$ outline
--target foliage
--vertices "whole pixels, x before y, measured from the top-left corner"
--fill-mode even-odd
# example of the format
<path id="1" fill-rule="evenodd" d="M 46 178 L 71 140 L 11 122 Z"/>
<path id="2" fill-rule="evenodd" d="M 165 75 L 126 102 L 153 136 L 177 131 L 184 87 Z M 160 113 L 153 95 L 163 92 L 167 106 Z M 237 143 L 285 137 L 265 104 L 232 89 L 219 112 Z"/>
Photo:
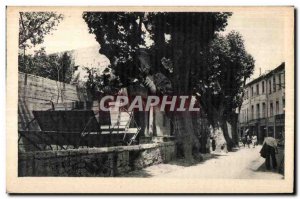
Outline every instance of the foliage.
<path id="1" fill-rule="evenodd" d="M 85 12 L 83 17 L 89 28 L 90 33 L 94 33 L 101 46 L 100 53 L 108 57 L 114 70 L 116 75 L 120 77 L 121 82 L 125 85 L 131 82 L 129 80 L 137 77 L 141 74 L 139 70 L 138 63 L 135 58 L 138 50 L 141 46 L 145 46 L 146 31 L 150 34 L 150 38 L 155 42 L 148 51 L 151 53 L 151 69 L 153 73 L 159 71 L 170 77 L 172 70 L 170 63 L 174 63 L 178 59 L 185 55 L 190 55 L 182 59 L 183 62 L 193 57 L 198 57 L 200 48 L 206 45 L 213 37 L 215 31 L 223 30 L 227 23 L 227 18 L 232 14 L 228 13 L 162 13 L 134 13 L 116 12 L 112 13 L 100 12 Z M 170 35 L 170 40 L 166 41 L 165 34 Z M 194 65 L 194 68 L 199 68 L 199 65 Z M 192 60 L 196 64 L 198 60 Z M 182 71 L 186 73 L 191 71 Z M 187 89 L 192 91 L 192 88 Z M 207 24 L 214 24 L 209 26 Z"/>
<path id="2" fill-rule="evenodd" d="M 19 55 L 18 59 L 19 63 L 19 71 L 22 72 L 31 74 L 47 78 L 54 80 L 63 82 L 68 83 L 70 82 L 72 77 L 74 64 L 73 63 L 71 57 L 66 52 L 61 55 L 55 54 L 47 55 L 45 51 L 45 48 L 41 48 L 41 49 L 37 51 L 32 55 Z M 25 59 L 27 63 L 25 67 L 24 60 Z"/>
<path id="3" fill-rule="evenodd" d="M 141 36 L 143 33 L 141 28 L 142 24 L 143 13 L 105 12 L 87 12 L 82 15 L 87 24 L 89 28 L 90 33 L 94 33 L 98 42 L 101 46 L 100 53 L 104 55 L 110 60 L 111 66 L 116 74 L 121 80 L 125 85 L 129 83 L 130 78 L 138 77 L 137 67 L 135 61 L 136 52 L 140 45 L 144 44 L 144 41 Z"/>
<path id="4" fill-rule="evenodd" d="M 32 45 L 41 44 L 44 40 L 44 36 L 50 33 L 58 24 L 63 18 L 63 15 L 55 13 L 56 12 L 20 12 L 19 27 L 19 48 L 24 49 L 32 44 Z"/>
<path id="5" fill-rule="evenodd" d="M 207 101 L 225 116 L 229 116 L 235 112 L 235 110 L 242 104 L 243 87 L 246 80 L 253 73 L 254 65 L 254 60 L 252 56 L 247 53 L 244 45 L 244 41 L 242 37 L 238 32 L 233 31 L 225 36 L 219 35 L 209 44 L 208 50 L 203 52 L 201 58 L 202 62 L 208 65 L 206 75 L 201 78 L 198 82 L 197 91 L 201 93 L 203 100 L 207 99 Z"/>
<path id="6" fill-rule="evenodd" d="M 231 13 L 220 13 L 216 12 L 200 13 L 195 13 L 191 12 L 185 13 L 175 13 L 168 12 L 164 13 L 148 13 L 147 17 L 145 20 L 146 29 L 149 31 L 151 39 L 155 42 L 151 49 L 153 55 L 153 64 L 156 68 L 156 70 L 164 72 L 172 81 L 175 93 L 178 94 L 185 94 L 190 95 L 194 93 L 195 84 L 197 81 L 206 70 L 206 68 L 199 58 L 200 53 L 207 48 L 208 44 L 214 37 L 216 32 L 224 30 L 224 29 L 227 24 L 227 18 L 231 16 Z M 168 66 L 161 67 L 163 60 L 168 60 Z M 166 35 L 168 35 L 170 39 L 166 41 Z M 171 62 L 174 67 L 169 67 Z"/>
<path id="7" fill-rule="evenodd" d="M 85 82 L 85 86 L 86 88 L 95 100 L 99 98 L 96 97 L 100 97 L 98 95 L 102 93 L 103 94 L 114 95 L 118 92 L 122 85 L 118 77 L 117 77 L 112 73 L 110 68 L 109 67 L 104 69 L 100 74 L 98 69 L 92 68 L 84 67 L 84 69 L 87 73 L 87 81 Z"/>
<path id="8" fill-rule="evenodd" d="M 244 41 L 238 33 L 233 32 L 224 37 L 217 33 L 223 31 L 227 25 L 227 20 L 231 15 L 231 13 L 209 12 L 188 12 L 184 13 L 168 12 L 130 13 L 110 13 L 88 12 L 83 14 L 83 17 L 89 27 L 90 33 L 94 33 L 101 47 L 99 52 L 108 57 L 115 72 L 125 86 L 130 84 L 132 78 L 139 78 L 143 73 L 139 68 L 139 63 L 135 57 L 138 53 L 139 48 L 146 45 L 145 41 L 149 39 L 153 41 L 150 46 L 147 46 L 147 50 L 151 57 L 149 64 L 151 67 L 150 73 L 154 74 L 161 73 L 171 80 L 174 95 L 192 95 L 199 94 L 202 107 L 208 116 L 209 121 L 212 125 L 216 124 L 215 120 L 223 120 L 225 115 L 231 115 L 241 102 L 241 86 L 246 79 L 252 73 L 254 65 L 254 60 L 246 51 L 244 45 Z M 176 119 L 179 134 L 183 135 L 182 140 L 187 147 L 191 147 L 195 140 L 193 136 L 193 128 L 190 120 L 192 120 L 190 113 L 184 113 Z"/>

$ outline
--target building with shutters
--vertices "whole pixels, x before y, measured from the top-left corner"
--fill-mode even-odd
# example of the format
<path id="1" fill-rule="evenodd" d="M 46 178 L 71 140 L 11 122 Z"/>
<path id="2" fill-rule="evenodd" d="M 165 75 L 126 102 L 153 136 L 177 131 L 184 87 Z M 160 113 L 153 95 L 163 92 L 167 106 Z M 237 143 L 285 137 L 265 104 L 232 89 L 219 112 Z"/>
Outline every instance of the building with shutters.
<path id="1" fill-rule="evenodd" d="M 272 137 L 279 138 L 284 135 L 285 109 L 285 63 L 283 63 L 271 71 L 267 73 L 262 75 L 246 84 L 244 92 L 244 98 L 239 114 L 239 120 L 238 124 L 239 136 L 242 137 L 248 134 L 251 135 L 257 135 L 258 141 L 261 144 L 267 135 Z"/>

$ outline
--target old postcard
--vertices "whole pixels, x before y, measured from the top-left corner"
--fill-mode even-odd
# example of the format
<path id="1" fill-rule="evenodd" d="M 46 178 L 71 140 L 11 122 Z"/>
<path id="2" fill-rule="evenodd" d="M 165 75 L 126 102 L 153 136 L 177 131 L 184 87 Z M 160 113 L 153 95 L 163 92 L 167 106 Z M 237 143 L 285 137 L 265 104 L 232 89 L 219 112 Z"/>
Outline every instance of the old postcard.
<path id="1" fill-rule="evenodd" d="M 294 16 L 294 7 L 7 7 L 7 192 L 14 193 L 200 193 L 294 193 Z"/>

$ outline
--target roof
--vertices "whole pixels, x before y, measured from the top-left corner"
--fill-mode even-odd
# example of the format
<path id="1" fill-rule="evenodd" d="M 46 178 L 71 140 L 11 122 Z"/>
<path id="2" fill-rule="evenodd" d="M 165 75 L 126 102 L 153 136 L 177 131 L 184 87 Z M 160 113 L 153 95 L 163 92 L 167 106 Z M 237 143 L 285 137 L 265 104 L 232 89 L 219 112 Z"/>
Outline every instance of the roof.
<path id="1" fill-rule="evenodd" d="M 262 75 L 246 84 L 245 87 L 249 86 L 262 80 L 263 79 L 267 78 L 271 76 L 275 73 L 277 72 L 285 69 L 285 62 L 282 62 L 279 66 L 267 73 Z"/>

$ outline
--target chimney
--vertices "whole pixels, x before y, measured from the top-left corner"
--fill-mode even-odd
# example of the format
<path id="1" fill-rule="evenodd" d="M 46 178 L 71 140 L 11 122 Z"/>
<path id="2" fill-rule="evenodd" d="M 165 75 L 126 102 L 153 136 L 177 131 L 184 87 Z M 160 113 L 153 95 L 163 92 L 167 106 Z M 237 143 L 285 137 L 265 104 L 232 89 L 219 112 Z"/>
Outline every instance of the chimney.
<path id="1" fill-rule="evenodd" d="M 261 66 L 259 69 L 259 76 L 261 76 Z"/>

